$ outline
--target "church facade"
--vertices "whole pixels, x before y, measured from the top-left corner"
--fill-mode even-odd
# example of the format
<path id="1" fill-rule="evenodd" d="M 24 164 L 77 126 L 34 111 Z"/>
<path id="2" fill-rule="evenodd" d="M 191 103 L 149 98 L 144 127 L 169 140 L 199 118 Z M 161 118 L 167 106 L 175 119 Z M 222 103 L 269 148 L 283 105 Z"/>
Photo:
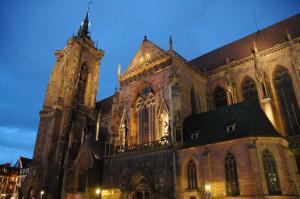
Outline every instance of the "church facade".
<path id="1" fill-rule="evenodd" d="M 22 191 L 25 198 L 41 197 L 48 198 L 122 198 L 127 199 L 174 198 L 185 199 L 218 198 L 299 198 L 300 192 L 300 145 L 300 14 L 294 16 L 234 42 L 189 61 L 174 51 L 172 37 L 169 42 L 169 49 L 164 50 L 145 37 L 127 69 L 122 73 L 119 65 L 118 74 L 120 88 L 112 96 L 100 101 L 96 102 L 99 74 L 99 64 L 105 52 L 96 47 L 89 34 L 88 27 L 89 21 L 87 16 L 77 35 L 71 38 L 64 49 L 56 52 L 56 63 L 50 78 L 43 107 L 40 113 L 40 122 L 30 175 L 26 178 Z"/>

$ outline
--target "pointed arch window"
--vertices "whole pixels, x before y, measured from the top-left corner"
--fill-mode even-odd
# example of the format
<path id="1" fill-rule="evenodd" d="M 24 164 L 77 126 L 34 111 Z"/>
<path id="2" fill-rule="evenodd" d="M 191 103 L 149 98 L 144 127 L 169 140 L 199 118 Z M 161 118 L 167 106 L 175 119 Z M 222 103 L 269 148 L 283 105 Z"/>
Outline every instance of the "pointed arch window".
<path id="1" fill-rule="evenodd" d="M 295 94 L 293 87 L 291 78 L 286 69 L 282 67 L 280 67 L 276 72 L 274 76 L 274 79 L 277 96 L 278 96 L 284 118 L 287 131 L 287 132 L 289 136 L 296 135 L 300 134 L 300 113 Z"/>
<path id="2" fill-rule="evenodd" d="M 88 73 L 88 69 L 86 65 L 82 65 L 80 71 L 78 86 L 77 93 L 76 102 L 80 104 L 84 104 L 86 92 L 87 85 Z"/>
<path id="3" fill-rule="evenodd" d="M 242 85 L 242 90 L 243 98 L 246 100 L 252 100 L 250 99 L 258 101 L 258 94 L 255 82 L 252 78 L 248 77 L 247 77 L 243 80 Z"/>
<path id="4" fill-rule="evenodd" d="M 197 174 L 196 165 L 194 161 L 192 160 L 190 160 L 187 165 L 187 176 L 188 188 L 190 189 L 194 189 L 198 187 L 197 182 Z"/>
<path id="5" fill-rule="evenodd" d="M 226 187 L 227 195 L 233 196 L 238 195 L 240 194 L 239 189 L 238 174 L 237 169 L 236 162 L 235 158 L 232 153 L 227 153 L 226 157 L 225 158 L 225 169 Z"/>
<path id="6" fill-rule="evenodd" d="M 146 143 L 154 140 L 155 136 L 155 98 L 153 89 L 150 87 L 146 87 L 140 91 L 138 99 L 136 105 L 136 109 L 138 120 L 138 142 L 139 144 L 144 143 Z"/>
<path id="7" fill-rule="evenodd" d="M 218 86 L 217 86 L 214 92 L 215 107 L 217 108 L 225 106 L 228 104 L 227 101 L 227 96 L 226 92 L 222 87 Z"/>
<path id="8" fill-rule="evenodd" d="M 269 194 L 272 195 L 276 195 L 281 194 L 280 184 L 279 183 L 279 179 L 277 171 L 276 163 L 274 158 L 272 154 L 267 150 L 266 149 L 263 153 L 263 164 L 266 182 Z"/>
<path id="9" fill-rule="evenodd" d="M 190 101 L 191 105 L 191 110 L 192 114 L 194 114 L 198 112 L 197 108 L 196 99 L 196 94 L 194 88 L 192 88 L 190 94 L 191 103 Z"/>

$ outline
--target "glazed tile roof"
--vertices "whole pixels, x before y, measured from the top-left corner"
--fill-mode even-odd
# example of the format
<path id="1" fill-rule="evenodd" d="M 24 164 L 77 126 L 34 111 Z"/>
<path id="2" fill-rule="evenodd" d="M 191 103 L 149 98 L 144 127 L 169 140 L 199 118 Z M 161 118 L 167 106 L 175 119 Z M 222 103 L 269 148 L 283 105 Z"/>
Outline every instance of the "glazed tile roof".
<path id="1" fill-rule="evenodd" d="M 186 118 L 184 122 L 183 129 L 184 141 L 190 144 L 198 144 L 202 145 L 212 143 L 239 138 L 251 136 L 274 137 L 282 137 L 275 129 L 259 105 L 256 101 L 247 101 L 240 103 L 236 104 L 219 108 L 215 110 L 198 114 L 192 115 Z M 235 129 L 230 132 L 227 131 L 227 127 L 231 126 L 235 124 Z M 198 134 L 196 139 L 192 139 L 192 135 Z"/>
<path id="2" fill-rule="evenodd" d="M 255 41 L 258 51 L 259 52 L 267 49 L 272 47 L 276 44 L 282 43 L 287 41 L 287 29 L 290 34 L 292 39 L 300 36 L 300 14 L 296 14 L 298 15 L 293 16 L 275 24 L 231 43 L 226 45 L 222 47 L 200 56 L 194 59 L 189 62 L 192 66 L 196 67 L 203 71 L 210 71 L 215 69 L 226 64 L 226 57 L 231 61 L 240 59 L 251 55 L 251 49 L 253 46 L 253 42 Z"/>

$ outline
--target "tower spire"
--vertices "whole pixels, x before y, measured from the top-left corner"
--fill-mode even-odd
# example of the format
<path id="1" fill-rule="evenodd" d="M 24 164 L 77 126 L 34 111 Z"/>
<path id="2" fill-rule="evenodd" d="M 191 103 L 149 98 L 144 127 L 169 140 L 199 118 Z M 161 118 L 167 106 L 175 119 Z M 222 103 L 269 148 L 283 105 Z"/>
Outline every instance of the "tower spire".
<path id="1" fill-rule="evenodd" d="M 83 37 L 81 38 L 85 37 L 90 38 L 89 27 L 90 22 L 89 21 L 89 8 L 86 15 L 86 16 L 80 27 L 77 35 L 79 36 L 77 37 Z"/>
<path id="2" fill-rule="evenodd" d="M 78 33 L 78 37 L 84 38 L 85 37 L 90 39 L 89 24 L 90 26 L 89 18 L 90 10 L 90 6 L 93 2 L 94 1 L 90 1 L 88 4 L 88 7 L 86 16 L 79 29 Z"/>

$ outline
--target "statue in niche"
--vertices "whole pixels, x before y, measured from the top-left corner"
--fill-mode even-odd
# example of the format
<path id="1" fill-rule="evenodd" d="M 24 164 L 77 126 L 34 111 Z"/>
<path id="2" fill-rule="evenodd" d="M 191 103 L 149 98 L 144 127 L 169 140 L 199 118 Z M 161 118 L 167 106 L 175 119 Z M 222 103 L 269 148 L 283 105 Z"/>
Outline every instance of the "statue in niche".
<path id="1" fill-rule="evenodd" d="M 269 90 L 266 83 L 266 78 L 264 73 L 261 67 L 261 64 L 259 60 L 258 59 L 259 56 L 257 48 L 255 43 L 254 41 L 252 51 L 254 59 L 254 65 L 256 72 L 256 77 L 257 79 L 263 94 L 263 99 L 265 99 L 270 98 L 269 91 Z"/>
<path id="2" fill-rule="evenodd" d="M 124 132 L 125 146 L 126 148 L 128 145 L 128 133 L 127 120 L 125 120 L 124 123 Z"/>
<path id="3" fill-rule="evenodd" d="M 233 82 L 232 81 L 228 81 L 226 82 L 227 96 L 229 104 L 233 104 L 235 103 L 234 92 L 234 88 L 235 86 Z"/>
<path id="4" fill-rule="evenodd" d="M 235 102 L 235 85 L 231 78 L 230 73 L 230 66 L 226 69 L 225 73 L 226 83 L 227 96 L 229 104 L 234 104 Z"/>
<path id="5" fill-rule="evenodd" d="M 256 63 L 256 76 L 259 84 L 261 88 L 263 94 L 263 98 L 266 99 L 266 98 L 270 98 L 269 92 L 266 82 L 265 74 L 264 73 L 259 66 L 257 62 Z"/>

